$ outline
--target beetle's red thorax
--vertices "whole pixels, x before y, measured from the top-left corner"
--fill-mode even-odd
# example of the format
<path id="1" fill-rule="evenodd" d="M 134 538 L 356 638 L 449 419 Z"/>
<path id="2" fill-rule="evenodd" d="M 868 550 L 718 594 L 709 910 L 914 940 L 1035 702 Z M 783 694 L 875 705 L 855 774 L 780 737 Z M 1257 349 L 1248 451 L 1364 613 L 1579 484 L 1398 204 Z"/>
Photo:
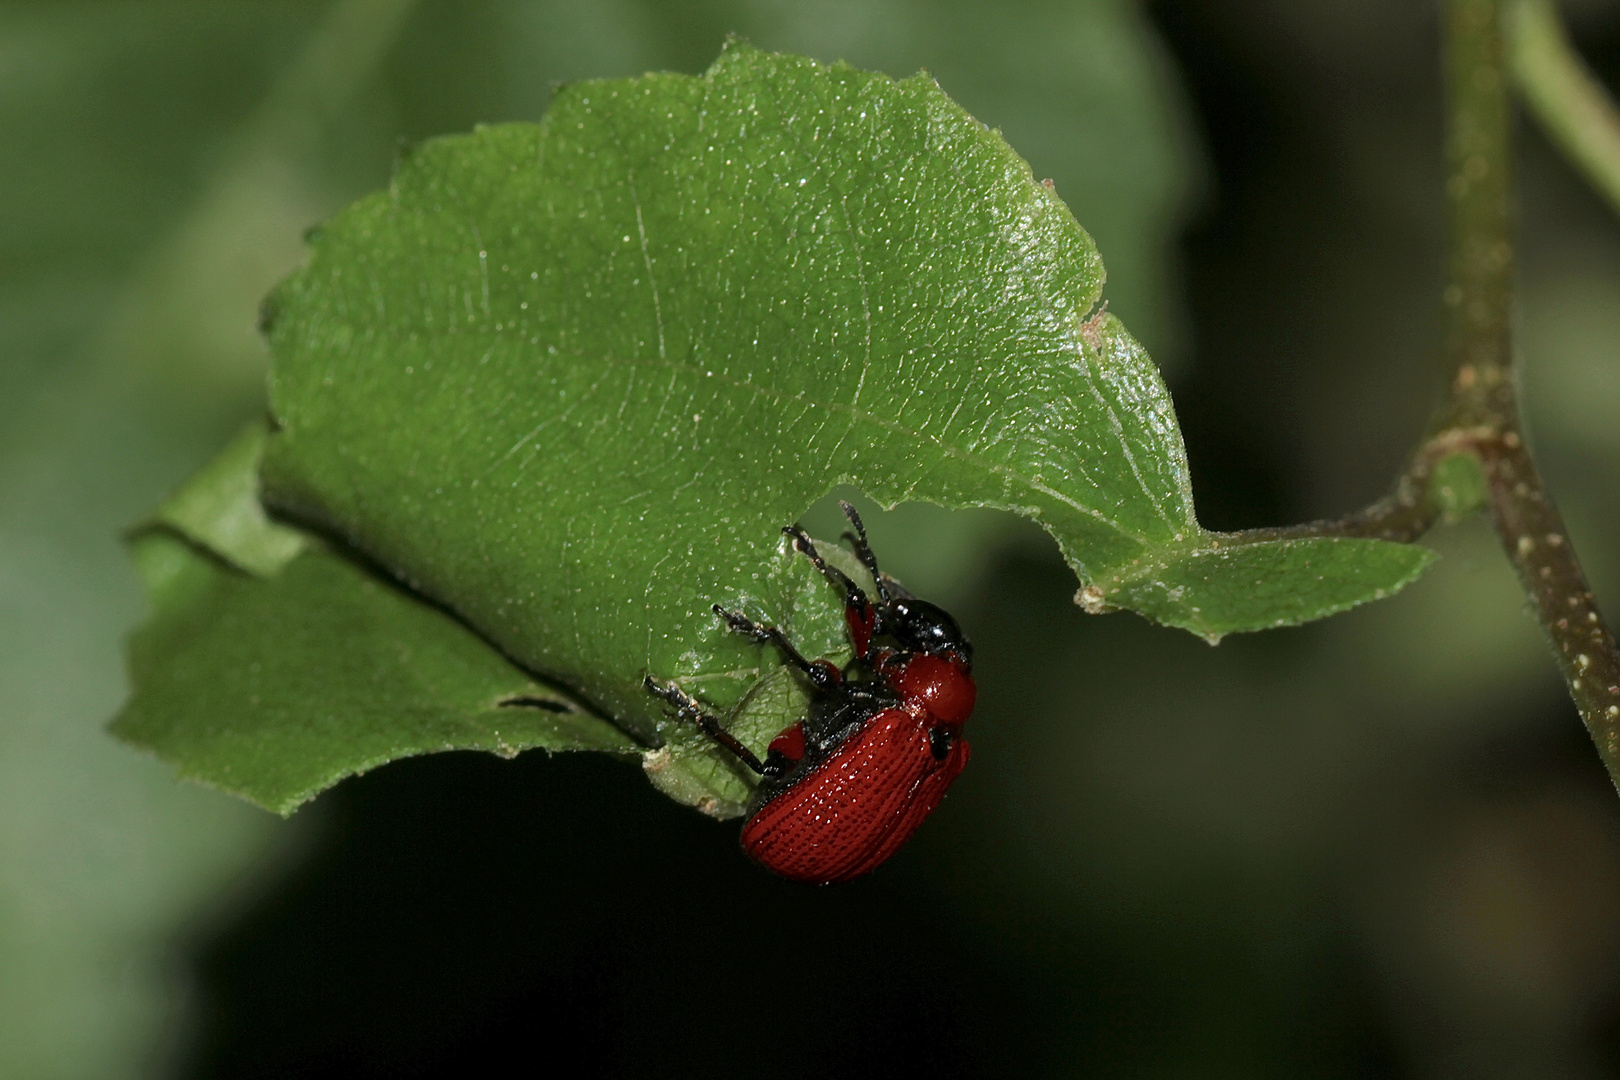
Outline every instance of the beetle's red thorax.
<path id="1" fill-rule="evenodd" d="M 930 655 L 917 655 L 908 660 L 897 674 L 890 675 L 891 684 L 904 696 L 907 705 L 920 704 L 937 722 L 958 726 L 970 716 L 976 700 L 976 684 L 961 661 Z"/>

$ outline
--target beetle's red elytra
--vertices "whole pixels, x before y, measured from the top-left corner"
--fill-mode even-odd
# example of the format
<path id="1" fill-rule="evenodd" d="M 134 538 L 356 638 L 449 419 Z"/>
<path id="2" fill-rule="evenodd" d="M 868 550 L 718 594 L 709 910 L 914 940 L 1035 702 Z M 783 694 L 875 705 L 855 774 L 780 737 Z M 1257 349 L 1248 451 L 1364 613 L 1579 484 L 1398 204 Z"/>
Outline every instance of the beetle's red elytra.
<path id="1" fill-rule="evenodd" d="M 853 528 L 852 548 L 875 580 L 876 603 L 845 574 L 825 562 L 806 533 L 796 525 L 784 529 L 798 549 L 845 598 L 845 619 L 856 655 L 846 667 L 804 659 L 780 631 L 715 605 L 714 611 L 731 629 L 761 644 L 773 645 L 811 686 L 810 715 L 778 733 L 762 761 L 727 731 L 718 719 L 678 687 L 647 678 L 644 685 L 761 776 L 741 836 L 741 846 L 757 863 L 790 880 L 819 884 L 847 881 L 869 872 L 896 852 L 933 810 L 970 759 L 970 747 L 960 733 L 975 704 L 971 646 L 953 618 L 937 606 L 913 597 L 878 569 L 859 516 L 848 503 L 840 503 Z"/>

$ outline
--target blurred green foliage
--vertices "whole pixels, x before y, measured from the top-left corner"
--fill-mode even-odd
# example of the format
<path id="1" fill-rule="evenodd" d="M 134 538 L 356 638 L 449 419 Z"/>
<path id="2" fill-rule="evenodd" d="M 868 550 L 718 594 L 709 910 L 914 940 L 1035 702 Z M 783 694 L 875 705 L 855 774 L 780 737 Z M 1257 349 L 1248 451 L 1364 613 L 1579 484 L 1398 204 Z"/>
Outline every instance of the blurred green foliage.
<path id="1" fill-rule="evenodd" d="M 1314 627 L 1206 645 L 1130 619 L 1084 617 L 1069 600 L 1073 580 L 1042 537 L 1000 519 L 913 506 L 869 518 L 874 544 L 901 578 L 953 605 L 981 649 L 974 767 L 910 849 L 868 885 L 796 898 L 744 874 L 729 831 L 655 801 L 633 770 L 557 762 L 498 764 L 456 788 L 457 762 L 388 768 L 334 792 L 342 831 L 311 816 L 304 834 L 118 748 L 100 729 L 122 697 L 118 640 L 143 605 L 116 536 L 262 407 L 257 299 L 301 258 L 300 231 L 386 179 L 396 142 L 542 113 L 553 81 L 705 67 L 725 35 L 904 75 L 922 66 L 1053 180 L 1108 260 L 1111 306 L 1168 365 L 1207 524 L 1235 528 L 1342 512 L 1381 492 L 1426 414 L 1438 324 L 1440 151 L 1432 17 L 1401 0 L 1164 0 L 1153 8 L 1169 52 L 1124 4 L 437 2 L 418 5 L 65 0 L 0 8 L 0 536 L 0 1072 L 7 1076 L 126 1076 L 160 1069 L 186 1038 L 192 960 L 203 951 L 210 999 L 240 1003 L 193 1066 L 207 1076 L 319 1061 L 391 1061 L 459 1016 L 438 984 L 519 995 L 503 961 L 557 988 L 550 1014 L 606 999 L 604 1026 L 577 1023 L 556 1037 L 618 1039 L 615 1061 L 715 1060 L 734 1030 L 760 1030 L 798 984 L 880 1006 L 899 1023 L 914 996 L 942 1008 L 917 1022 L 951 1068 L 1055 1075 L 1588 1077 L 1614 1073 L 1620 892 L 1620 811 L 1558 684 L 1511 575 L 1479 521 L 1436 536 L 1442 562 L 1401 598 Z M 1531 132 L 1523 177 L 1525 381 L 1538 452 L 1607 611 L 1620 604 L 1620 452 L 1612 417 L 1620 226 Z M 813 911 L 818 925 L 907 914 L 869 942 L 815 937 L 793 980 L 728 1006 L 738 1026 L 680 1008 L 713 941 L 780 940 L 782 911 Z M 582 814 L 502 831 L 488 864 L 539 867 L 509 899 L 453 856 L 483 837 L 464 827 L 510 776 L 591 783 Z M 886 960 L 921 918 L 951 967 L 923 987 L 894 965 L 852 982 L 863 952 Z M 593 910 L 645 921 L 643 902 L 681 913 L 651 949 L 591 936 Z M 1170 248 L 1202 171 L 1189 149 L 1187 100 L 1196 101 L 1218 183 L 1180 252 Z M 1620 73 L 1620 15 L 1591 3 L 1574 30 L 1612 86 Z M 680 845 L 634 849 L 676 865 L 621 902 L 604 884 L 641 834 Z M 931 533 L 968 530 L 986 557 L 970 566 L 934 558 Z M 329 854 L 263 900 L 265 885 L 316 840 Z M 515 1014 L 500 1012 L 458 1046 L 498 1044 Z M 420 842 L 389 863 L 366 853 L 402 831 Z M 595 862 L 556 862 L 575 832 Z"/>

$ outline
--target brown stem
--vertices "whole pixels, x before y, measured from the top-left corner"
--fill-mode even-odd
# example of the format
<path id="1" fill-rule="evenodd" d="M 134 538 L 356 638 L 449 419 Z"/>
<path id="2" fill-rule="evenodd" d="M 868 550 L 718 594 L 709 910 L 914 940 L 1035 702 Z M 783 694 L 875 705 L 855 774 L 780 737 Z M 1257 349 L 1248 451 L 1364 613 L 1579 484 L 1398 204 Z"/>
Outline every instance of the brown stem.
<path id="1" fill-rule="evenodd" d="M 1490 493 L 1490 503 L 1496 529 L 1553 647 L 1554 654 L 1584 722 L 1610 774 L 1620 785 L 1620 653 L 1600 614 L 1557 509 L 1545 494 L 1533 461 L 1517 432 L 1507 431 L 1501 438 L 1481 447 Z"/>
<path id="2" fill-rule="evenodd" d="M 1544 629 L 1583 720 L 1612 778 L 1620 787 L 1620 652 L 1602 619 L 1560 517 L 1525 446 L 1519 421 L 1511 348 L 1511 308 L 1513 283 L 1512 128 L 1498 0 L 1444 0 L 1448 241 L 1444 298 L 1449 326 L 1442 353 L 1448 385 L 1426 433 L 1388 497 L 1346 518 L 1275 529 L 1250 530 L 1232 537 L 1239 542 L 1319 536 L 1369 537 L 1412 543 L 1442 518 L 1446 501 L 1436 489 L 1439 465 L 1460 455 L 1474 463 L 1485 484 L 1481 500 L 1490 510 L 1499 536 Z"/>
<path id="3" fill-rule="evenodd" d="M 1444 504 L 1432 494 L 1434 474 L 1440 462 L 1457 454 L 1474 454 L 1477 438 L 1495 436 L 1494 428 L 1442 430 L 1419 445 L 1389 494 L 1359 511 L 1340 518 L 1321 520 L 1288 526 L 1245 530 L 1231 535 L 1244 541 L 1256 541 L 1316 537 L 1345 537 L 1378 539 L 1401 543 L 1416 542 L 1444 517 Z"/>

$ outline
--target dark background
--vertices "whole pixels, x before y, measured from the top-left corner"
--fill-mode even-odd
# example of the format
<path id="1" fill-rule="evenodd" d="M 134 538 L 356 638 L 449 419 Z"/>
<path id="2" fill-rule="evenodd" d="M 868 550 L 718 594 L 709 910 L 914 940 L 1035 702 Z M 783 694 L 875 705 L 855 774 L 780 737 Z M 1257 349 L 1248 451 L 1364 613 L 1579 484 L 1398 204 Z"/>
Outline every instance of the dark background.
<path id="1" fill-rule="evenodd" d="M 1075 582 L 1044 535 L 1013 522 L 908 508 L 869 521 L 878 551 L 910 585 L 950 605 L 976 642 L 981 691 L 971 768 L 910 846 L 868 879 L 836 889 L 793 887 L 754 869 L 736 849 L 736 830 L 672 804 L 627 765 L 581 756 L 451 754 L 398 763 L 341 785 L 285 826 L 216 794 L 184 787 L 96 731 L 117 702 L 116 640 L 141 607 L 113 536 L 256 409 L 264 356 L 249 332 L 256 295 L 297 259 L 300 229 L 385 180 L 394 145 L 490 120 L 538 117 L 555 79 L 704 68 L 727 33 L 903 75 L 922 66 L 1056 182 L 1110 265 L 1109 300 L 1167 367 L 1205 525 L 1230 529 L 1342 513 L 1380 495 L 1423 422 L 1435 384 L 1442 240 L 1437 18 L 1432 5 L 1391 0 L 1160 0 L 1143 10 L 1104 2 L 1062 4 L 426 3 L 377 40 L 378 62 L 349 88 L 308 62 L 324 3 L 0 5 L 0 128 L 22 152 L 1 168 L 0 245 L 0 647 L 0 1015 L 22 1021 L 0 1040 L 6 1076 L 931 1075 L 1602 1077 L 1620 1074 L 1620 808 L 1488 531 L 1479 521 L 1431 537 L 1444 561 L 1402 596 L 1318 625 L 1206 644 L 1128 616 L 1086 617 L 1070 602 Z M 1530 414 L 1538 451 L 1607 611 L 1620 599 L 1620 220 L 1522 123 L 1522 336 Z M 1613 87 L 1620 84 L 1620 4 L 1567 4 L 1580 49 Z M 299 99 L 324 77 L 341 108 Z"/>

